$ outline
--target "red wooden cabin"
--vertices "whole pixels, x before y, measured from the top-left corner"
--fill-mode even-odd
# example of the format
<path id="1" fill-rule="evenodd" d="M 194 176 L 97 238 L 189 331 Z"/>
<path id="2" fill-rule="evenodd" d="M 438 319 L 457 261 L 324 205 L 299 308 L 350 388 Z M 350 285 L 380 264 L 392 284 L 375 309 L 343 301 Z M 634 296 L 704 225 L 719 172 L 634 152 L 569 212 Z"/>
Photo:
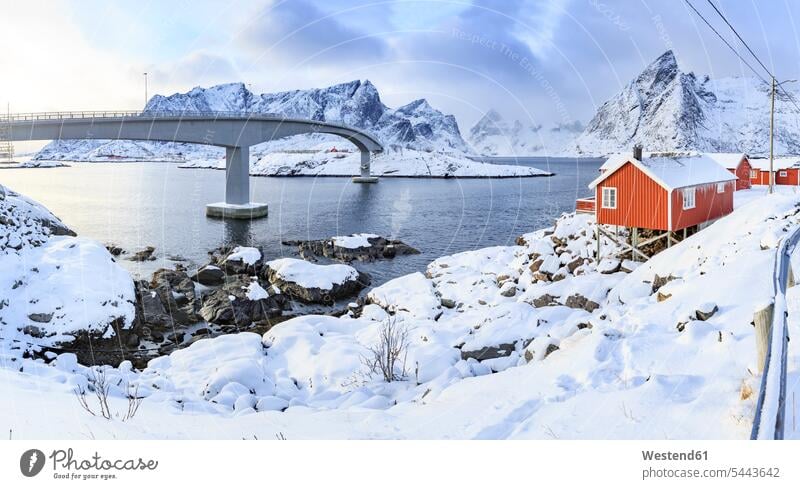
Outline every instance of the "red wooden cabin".
<path id="1" fill-rule="evenodd" d="M 777 185 L 791 185 L 800 186 L 800 158 L 794 157 L 781 157 L 773 159 L 773 165 L 774 183 Z M 754 158 L 750 160 L 752 168 L 751 173 L 751 181 L 753 185 L 769 185 L 770 174 L 768 158 Z"/>
<path id="2" fill-rule="evenodd" d="M 705 154 L 719 164 L 726 168 L 737 177 L 736 186 L 736 191 L 751 188 L 752 167 L 749 156 L 743 153 L 707 153 Z"/>
<path id="3" fill-rule="evenodd" d="M 678 231 L 712 221 L 732 212 L 736 176 L 706 155 L 686 156 L 660 156 L 638 159 L 631 156 L 620 155 L 610 158 L 604 166 L 605 171 L 588 186 L 595 191 L 597 223 L 664 231 Z"/>

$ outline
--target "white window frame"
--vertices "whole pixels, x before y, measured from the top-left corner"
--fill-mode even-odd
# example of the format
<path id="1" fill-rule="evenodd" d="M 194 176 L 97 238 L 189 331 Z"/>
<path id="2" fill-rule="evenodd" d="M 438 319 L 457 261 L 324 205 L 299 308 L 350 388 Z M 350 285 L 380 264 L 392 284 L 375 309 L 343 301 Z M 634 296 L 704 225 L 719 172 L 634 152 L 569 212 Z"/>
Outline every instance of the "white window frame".
<path id="1" fill-rule="evenodd" d="M 694 209 L 696 206 L 696 187 L 688 187 L 683 189 L 682 190 L 682 199 L 683 203 L 682 208 L 684 210 Z"/>
<path id="2" fill-rule="evenodd" d="M 788 175 L 788 174 L 786 170 L 781 170 L 783 171 L 779 171 L 779 176 L 782 177 L 787 177 Z"/>
<path id="3" fill-rule="evenodd" d="M 757 178 L 758 176 L 759 171 L 756 169 L 751 169 L 750 172 L 750 178 Z"/>
<path id="4" fill-rule="evenodd" d="M 617 204 L 618 193 L 616 187 L 602 187 L 601 194 L 601 207 L 605 209 L 617 209 Z"/>
<path id="5" fill-rule="evenodd" d="M 725 191 L 725 186 L 726 186 L 725 182 L 719 182 L 716 187 L 717 189 L 717 193 L 720 194 L 724 193 Z"/>

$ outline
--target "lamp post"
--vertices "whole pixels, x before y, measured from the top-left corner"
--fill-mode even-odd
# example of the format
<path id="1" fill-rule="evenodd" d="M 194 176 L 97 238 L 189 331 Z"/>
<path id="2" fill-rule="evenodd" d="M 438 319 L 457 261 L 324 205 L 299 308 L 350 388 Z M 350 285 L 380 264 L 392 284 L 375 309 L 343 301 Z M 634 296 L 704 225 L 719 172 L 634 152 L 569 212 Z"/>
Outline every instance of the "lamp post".
<path id="1" fill-rule="evenodd" d="M 146 107 L 148 100 L 148 74 L 149 73 L 145 72 L 143 73 L 144 77 L 144 88 L 145 100 L 144 106 L 146 109 Z"/>

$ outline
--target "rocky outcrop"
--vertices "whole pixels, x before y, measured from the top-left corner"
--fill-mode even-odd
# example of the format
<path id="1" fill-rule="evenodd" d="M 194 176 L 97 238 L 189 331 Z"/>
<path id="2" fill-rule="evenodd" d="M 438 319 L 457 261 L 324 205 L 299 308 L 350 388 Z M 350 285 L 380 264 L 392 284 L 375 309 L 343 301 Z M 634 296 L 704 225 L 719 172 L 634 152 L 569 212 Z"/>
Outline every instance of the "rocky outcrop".
<path id="1" fill-rule="evenodd" d="M 224 325 L 249 326 L 255 323 L 262 323 L 281 316 L 286 302 L 285 296 L 266 291 L 272 288 L 265 289 L 251 277 L 246 275 L 236 275 L 228 278 L 225 284 L 204 297 L 200 311 L 201 318 L 210 323 Z M 255 295 L 251 293 L 255 283 L 265 294 Z"/>
<path id="2" fill-rule="evenodd" d="M 283 245 L 296 246 L 302 257 L 312 259 L 323 257 L 344 262 L 361 261 L 370 261 L 393 258 L 397 256 L 419 254 L 418 250 L 398 240 L 392 240 L 374 235 L 350 235 L 352 236 L 336 237 L 324 240 L 290 241 L 284 241 Z"/>

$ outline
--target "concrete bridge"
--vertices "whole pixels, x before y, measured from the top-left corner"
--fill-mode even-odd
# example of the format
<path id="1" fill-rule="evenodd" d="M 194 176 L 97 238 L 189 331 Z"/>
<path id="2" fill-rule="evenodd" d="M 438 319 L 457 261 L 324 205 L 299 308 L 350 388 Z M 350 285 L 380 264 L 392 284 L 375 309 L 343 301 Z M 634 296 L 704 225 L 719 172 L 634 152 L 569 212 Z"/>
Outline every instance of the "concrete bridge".
<path id="1" fill-rule="evenodd" d="M 181 142 L 224 147 L 226 152 L 226 176 L 225 201 L 207 205 L 207 215 L 216 217 L 247 218 L 261 217 L 267 215 L 267 205 L 251 202 L 249 183 L 249 147 L 260 143 L 301 134 L 316 133 L 335 134 L 353 143 L 361 153 L 360 176 L 352 178 L 355 183 L 375 183 L 378 179 L 370 174 L 370 153 L 383 151 L 382 145 L 375 137 L 360 129 L 341 124 L 283 117 L 282 115 L 232 112 L 58 112 L 44 113 L 0 115 L 0 126 L 4 127 L 7 141 L 83 139 L 103 139 Z"/>

